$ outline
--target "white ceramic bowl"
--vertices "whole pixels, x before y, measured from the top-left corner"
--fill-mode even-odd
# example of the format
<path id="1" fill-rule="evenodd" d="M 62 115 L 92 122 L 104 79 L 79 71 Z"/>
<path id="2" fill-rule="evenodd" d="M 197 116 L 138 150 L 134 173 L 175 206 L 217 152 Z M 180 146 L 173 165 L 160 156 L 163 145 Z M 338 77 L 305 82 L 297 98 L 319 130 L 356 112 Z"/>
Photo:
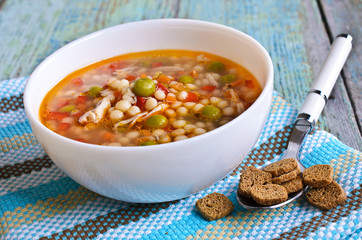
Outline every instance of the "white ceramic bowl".
<path id="1" fill-rule="evenodd" d="M 108 197 L 129 202 L 161 202 L 183 198 L 206 188 L 224 177 L 241 162 L 256 142 L 264 126 L 271 104 L 273 85 L 273 69 L 271 60 L 267 52 L 256 40 L 241 32 L 226 26 L 202 21 L 178 19 L 164 19 L 143 21 L 123 24 L 95 32 L 70 43 L 55 52 L 42 62 L 31 75 L 27 83 L 24 94 L 25 110 L 36 138 L 56 165 L 78 183 L 95 192 Z M 182 141 L 158 145 L 141 147 L 118 147 L 100 146 L 78 142 L 61 136 L 46 128 L 39 120 L 39 108 L 46 93 L 69 73 L 97 61 L 122 54 L 157 49 L 181 49 L 206 51 L 232 60 L 247 68 L 259 81 L 263 90 L 256 102 L 246 111 L 230 122 L 208 133 Z"/>

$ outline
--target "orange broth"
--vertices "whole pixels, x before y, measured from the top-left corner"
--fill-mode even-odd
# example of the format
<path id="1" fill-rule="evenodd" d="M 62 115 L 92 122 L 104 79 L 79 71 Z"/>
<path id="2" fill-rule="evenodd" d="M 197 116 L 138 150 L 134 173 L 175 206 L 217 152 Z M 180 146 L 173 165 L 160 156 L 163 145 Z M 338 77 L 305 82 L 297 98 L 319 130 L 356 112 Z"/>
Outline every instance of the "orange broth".
<path id="1" fill-rule="evenodd" d="M 90 65 L 71 73 L 56 85 L 45 97 L 40 107 L 40 119 L 45 126 L 63 136 L 79 141 L 94 144 L 113 146 L 142 146 L 160 144 L 182 140 L 199 135 L 212 130 L 232 120 L 248 108 L 257 98 L 261 92 L 260 85 L 253 75 L 243 67 L 230 60 L 209 53 L 183 50 L 156 50 L 150 51 L 126 54 L 103 60 Z"/>

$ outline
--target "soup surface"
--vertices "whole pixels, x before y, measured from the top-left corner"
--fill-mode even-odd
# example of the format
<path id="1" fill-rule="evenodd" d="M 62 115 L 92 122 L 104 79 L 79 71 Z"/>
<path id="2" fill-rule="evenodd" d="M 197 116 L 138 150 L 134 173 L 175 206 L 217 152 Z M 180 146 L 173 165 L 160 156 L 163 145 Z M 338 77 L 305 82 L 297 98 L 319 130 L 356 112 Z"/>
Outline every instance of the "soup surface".
<path id="1" fill-rule="evenodd" d="M 75 140 L 93 144 L 113 146 L 142 146 L 160 144 L 187 139 L 210 131 L 230 121 L 246 110 L 257 98 L 260 94 L 261 88 L 254 76 L 243 67 L 227 59 L 204 52 L 177 50 L 157 50 L 123 55 L 98 62 L 70 74 L 51 90 L 44 99 L 40 111 L 40 117 L 43 124 L 56 133 Z"/>

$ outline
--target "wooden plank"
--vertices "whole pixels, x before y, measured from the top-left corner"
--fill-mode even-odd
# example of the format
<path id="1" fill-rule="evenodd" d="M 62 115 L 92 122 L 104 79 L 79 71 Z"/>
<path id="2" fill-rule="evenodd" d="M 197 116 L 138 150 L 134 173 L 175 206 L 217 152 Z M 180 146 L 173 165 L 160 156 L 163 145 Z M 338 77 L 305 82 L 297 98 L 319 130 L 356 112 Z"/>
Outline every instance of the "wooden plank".
<path id="1" fill-rule="evenodd" d="M 99 1 L 95 0 L 89 1 L 83 1 L 61 0 L 54 1 L 50 0 L 37 0 L 35 5 L 33 1 L 19 0 L 6 0 L 0 13 L 0 80 L 15 77 L 29 75 L 42 60 L 60 47 L 73 40 L 89 33 L 97 30 L 126 22 L 156 18 L 169 18 L 176 17 L 178 1 L 175 0 L 171 1 L 155 0 L 151 1 L 143 0 L 133 1 L 121 0 Z"/>
<path id="2" fill-rule="evenodd" d="M 330 44 L 316 1 L 242 1 L 214 1 L 210 4 L 210 0 L 200 1 L 194 6 L 191 1 L 180 1 L 179 17 L 199 19 L 225 24 L 245 32 L 255 38 L 267 49 L 273 60 L 275 72 L 275 89 L 286 99 L 299 109 L 302 103 L 328 52 Z M 321 117 L 317 126 L 330 132 L 338 137 L 341 141 L 350 146 L 361 150 L 362 139 L 358 134 L 358 127 L 354 117 L 353 110 L 349 102 L 345 100 L 348 95 L 341 79 L 339 79 L 337 86 Z"/>
<path id="3" fill-rule="evenodd" d="M 362 55 L 362 32 L 361 28 L 362 10 L 362 5 L 361 1 L 355 0 L 354 1 L 348 0 L 322 0 L 321 5 L 326 18 L 330 33 L 333 37 L 341 33 L 347 33 L 353 35 L 353 49 L 343 70 L 343 76 L 348 95 L 343 97 L 350 99 L 355 116 L 351 115 L 350 117 L 355 117 L 360 129 L 353 134 L 361 136 L 362 128 L 362 69 L 361 65 Z M 362 144 L 360 141 L 358 149 L 362 150 Z"/>
<path id="4" fill-rule="evenodd" d="M 340 76 L 336 85 L 324 110 L 318 126 L 319 127 L 330 132 L 336 136 L 347 145 L 357 149 L 362 150 L 362 140 L 353 109 L 349 100 L 348 93 L 343 81 Z M 303 28 L 302 32 L 304 36 L 306 51 L 312 71 L 312 78 L 314 79 L 317 75 L 326 55 L 330 47 L 330 41 L 328 35 L 322 20 L 322 17 L 318 8 L 317 2 L 307 1 L 303 1 L 303 5 L 305 9 L 305 15 L 300 15 Z M 325 29 L 324 32 L 320 29 Z"/>

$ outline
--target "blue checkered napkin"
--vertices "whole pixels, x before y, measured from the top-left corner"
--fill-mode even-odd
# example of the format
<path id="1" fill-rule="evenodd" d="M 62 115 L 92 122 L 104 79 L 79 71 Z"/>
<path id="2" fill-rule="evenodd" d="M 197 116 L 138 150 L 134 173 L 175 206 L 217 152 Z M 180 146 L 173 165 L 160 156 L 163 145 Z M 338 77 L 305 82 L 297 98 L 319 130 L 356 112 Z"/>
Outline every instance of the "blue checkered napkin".
<path id="1" fill-rule="evenodd" d="M 277 209 L 260 211 L 248 211 L 237 205 L 235 194 L 241 170 L 249 165 L 259 165 L 279 160 L 285 148 L 297 111 L 275 92 L 270 115 L 260 139 L 244 161 L 228 176 L 207 189 L 190 197 L 173 202 L 153 204 L 134 204 L 121 202 L 100 196 L 82 187 L 69 178 L 53 164 L 34 137 L 23 109 L 22 96 L 26 78 L 19 78 L 0 82 L 0 239 L 181 239 L 297 239 L 301 238 L 312 239 L 362 239 L 362 196 L 361 192 L 362 176 L 362 153 L 342 144 L 338 139 L 325 131 L 317 130 L 308 135 L 301 149 L 300 155 L 302 163 L 307 167 L 316 164 L 328 163 L 333 166 L 337 182 L 344 188 L 349 198 L 345 203 L 329 211 L 322 211 L 308 204 L 303 197 L 296 201 Z M 236 207 L 230 216 L 211 222 L 204 220 L 194 207 L 196 200 L 212 192 L 219 192 L 228 196 Z"/>

